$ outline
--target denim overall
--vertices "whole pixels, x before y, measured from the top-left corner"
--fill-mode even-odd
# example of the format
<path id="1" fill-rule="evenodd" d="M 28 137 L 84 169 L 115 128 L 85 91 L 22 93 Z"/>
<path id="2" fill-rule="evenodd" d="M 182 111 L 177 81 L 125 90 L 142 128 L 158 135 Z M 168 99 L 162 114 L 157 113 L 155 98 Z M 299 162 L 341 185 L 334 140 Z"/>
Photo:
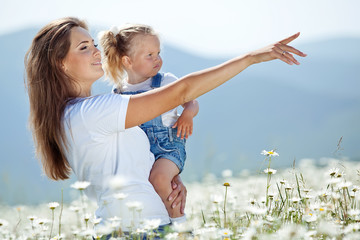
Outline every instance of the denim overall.
<path id="1" fill-rule="evenodd" d="M 138 126 L 145 132 L 148 137 L 150 144 L 150 150 L 154 155 L 156 160 L 160 158 L 165 158 L 170 160 L 176 164 L 179 169 L 179 173 L 181 173 L 183 169 L 185 160 L 186 159 L 185 144 L 186 140 L 181 138 L 177 137 L 177 128 L 167 127 L 163 125 L 162 119 L 161 115 L 153 119 Z M 151 86 L 153 89 L 160 88 L 163 77 L 163 73 L 159 73 L 152 78 L 152 82 Z M 146 91 L 141 90 L 139 91 L 135 91 L 121 92 L 121 94 L 129 95 L 133 95 L 141 93 Z M 120 93 L 118 89 L 114 88 L 113 93 Z"/>

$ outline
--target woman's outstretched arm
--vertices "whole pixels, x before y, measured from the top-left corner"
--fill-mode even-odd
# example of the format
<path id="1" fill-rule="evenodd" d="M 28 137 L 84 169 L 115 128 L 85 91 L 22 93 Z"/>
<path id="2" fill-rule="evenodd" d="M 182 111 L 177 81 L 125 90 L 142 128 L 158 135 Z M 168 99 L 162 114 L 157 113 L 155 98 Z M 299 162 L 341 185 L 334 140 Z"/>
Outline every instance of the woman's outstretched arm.
<path id="1" fill-rule="evenodd" d="M 292 53 L 304 57 L 307 55 L 288 45 L 286 45 L 298 37 L 301 33 L 297 33 L 285 39 L 270 45 L 266 47 L 232 59 L 217 66 L 193 73 L 181 78 L 177 81 L 161 88 L 141 94 L 131 96 L 127 111 L 126 124 L 126 128 L 133 127 L 152 119 L 161 114 L 179 105 L 192 100 L 217 87 L 229 80 L 251 65 L 276 59 L 279 59 L 291 65 L 300 63 L 293 57 Z"/>

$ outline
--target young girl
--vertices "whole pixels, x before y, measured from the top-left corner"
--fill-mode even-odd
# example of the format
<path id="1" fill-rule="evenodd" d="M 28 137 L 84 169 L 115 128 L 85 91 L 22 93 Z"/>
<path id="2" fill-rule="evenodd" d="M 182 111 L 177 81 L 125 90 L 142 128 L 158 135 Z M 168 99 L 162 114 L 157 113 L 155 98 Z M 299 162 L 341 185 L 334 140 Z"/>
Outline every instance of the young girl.
<path id="1" fill-rule="evenodd" d="M 116 93 L 131 95 L 142 93 L 174 82 L 178 79 L 171 73 L 158 73 L 162 66 L 162 60 L 160 56 L 160 42 L 158 36 L 150 26 L 137 24 L 132 24 L 104 33 L 101 37 L 100 42 L 104 50 L 105 57 L 107 60 L 104 65 L 105 70 L 115 84 L 113 91 Z M 186 157 L 185 146 L 185 140 L 192 134 L 193 126 L 193 118 L 197 115 L 199 108 L 196 99 L 183 104 L 184 109 L 180 117 L 178 116 L 177 109 L 175 108 L 141 125 L 140 126 L 149 138 L 151 151 L 154 155 L 156 161 L 152 168 L 149 179 L 152 184 L 164 203 L 170 216 L 173 221 L 181 221 L 185 220 L 184 214 L 180 212 L 180 205 L 172 209 L 170 199 L 167 199 L 172 190 L 171 181 L 175 176 L 182 172 Z"/>

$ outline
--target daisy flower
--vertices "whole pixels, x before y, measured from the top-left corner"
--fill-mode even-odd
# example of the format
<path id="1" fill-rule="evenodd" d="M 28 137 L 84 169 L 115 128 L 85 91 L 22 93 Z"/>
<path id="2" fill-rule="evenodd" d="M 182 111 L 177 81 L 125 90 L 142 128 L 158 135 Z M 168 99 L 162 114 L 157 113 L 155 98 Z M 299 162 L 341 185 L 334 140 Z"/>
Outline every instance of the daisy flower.
<path id="1" fill-rule="evenodd" d="M 58 202 L 50 202 L 49 204 L 48 202 L 48 207 L 52 210 L 53 210 L 60 205 L 59 204 Z"/>
<path id="2" fill-rule="evenodd" d="M 118 200 L 122 200 L 126 198 L 127 196 L 128 198 L 128 194 L 122 193 L 115 193 L 114 196 L 114 198 Z"/>
<path id="3" fill-rule="evenodd" d="M 279 156 L 279 154 L 273 150 L 268 151 L 264 150 L 260 153 L 263 155 L 268 156 Z"/>
<path id="4" fill-rule="evenodd" d="M 71 187 L 78 190 L 83 190 L 87 188 L 90 184 L 90 182 L 84 181 L 78 181 L 74 183 L 69 186 Z"/>
<path id="5" fill-rule="evenodd" d="M 269 168 L 268 168 L 264 170 L 264 173 L 271 174 L 276 174 L 277 170 Z"/>

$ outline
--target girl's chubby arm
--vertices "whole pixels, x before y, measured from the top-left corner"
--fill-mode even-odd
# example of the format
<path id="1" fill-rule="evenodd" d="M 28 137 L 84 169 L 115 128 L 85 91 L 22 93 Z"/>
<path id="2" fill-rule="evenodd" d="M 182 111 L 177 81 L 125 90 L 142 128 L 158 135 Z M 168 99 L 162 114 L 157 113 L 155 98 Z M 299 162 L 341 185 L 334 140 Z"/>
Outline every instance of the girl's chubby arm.
<path id="1" fill-rule="evenodd" d="M 293 54 L 303 57 L 307 55 L 288 45 L 286 45 L 298 37 L 300 32 L 289 37 L 263 48 L 232 59 L 219 65 L 187 75 L 168 85 L 148 92 L 131 96 L 128 107 L 125 125 L 126 128 L 134 127 L 152 119 L 169 110 L 183 104 L 195 99 L 200 96 L 208 92 L 229 80 L 248 67 L 254 64 L 278 59 L 291 65 L 300 63 L 294 58 Z"/>
<path id="2" fill-rule="evenodd" d="M 181 115 L 172 127 L 175 128 L 177 127 L 177 136 L 182 138 L 182 140 L 185 136 L 186 140 L 190 135 L 191 137 L 193 130 L 193 118 L 198 114 L 199 110 L 199 105 L 197 99 L 190 101 L 182 105 L 184 107 L 183 111 Z"/>

